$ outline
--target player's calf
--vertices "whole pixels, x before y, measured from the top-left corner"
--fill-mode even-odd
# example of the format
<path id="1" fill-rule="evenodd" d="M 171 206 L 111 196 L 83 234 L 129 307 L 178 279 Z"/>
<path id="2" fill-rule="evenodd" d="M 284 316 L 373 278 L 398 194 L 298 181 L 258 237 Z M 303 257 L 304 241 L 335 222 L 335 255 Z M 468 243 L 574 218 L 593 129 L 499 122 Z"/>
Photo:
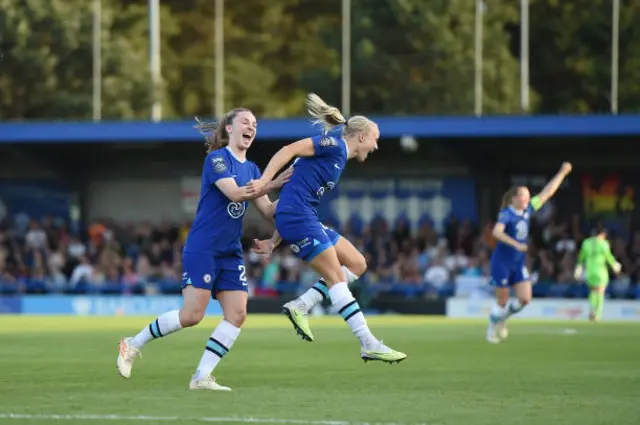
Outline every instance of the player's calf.
<path id="1" fill-rule="evenodd" d="M 343 319 L 349 326 L 356 337 L 360 340 L 361 346 L 365 349 L 370 349 L 377 346 L 379 342 L 373 335 L 370 330 L 358 303 L 355 299 L 347 286 L 346 282 L 334 284 L 329 290 L 329 295 L 333 305 Z"/>
<path id="2" fill-rule="evenodd" d="M 491 343 L 496 343 L 501 342 L 497 334 L 500 326 L 503 326 L 507 313 L 507 305 L 506 300 L 501 300 L 501 297 L 498 297 L 498 299 L 494 305 L 493 305 L 489 315 L 489 321 L 486 336 L 487 341 Z"/>
<path id="3" fill-rule="evenodd" d="M 517 299 L 510 301 L 508 306 L 506 318 L 505 319 L 514 315 L 520 312 L 521 311 L 530 303 L 531 299 L 529 298 L 523 298 L 521 299 L 517 298 Z"/>
<path id="4" fill-rule="evenodd" d="M 207 342 L 202 356 L 196 371 L 191 381 L 200 381 L 209 377 L 218 364 L 228 353 L 240 334 L 241 329 L 225 319 L 221 321 L 211 335 Z"/>
<path id="5" fill-rule="evenodd" d="M 516 299 L 511 301 L 508 306 L 507 313 L 505 319 L 510 317 L 520 312 L 531 302 L 532 296 L 531 283 L 526 281 L 515 284 L 516 295 Z"/>

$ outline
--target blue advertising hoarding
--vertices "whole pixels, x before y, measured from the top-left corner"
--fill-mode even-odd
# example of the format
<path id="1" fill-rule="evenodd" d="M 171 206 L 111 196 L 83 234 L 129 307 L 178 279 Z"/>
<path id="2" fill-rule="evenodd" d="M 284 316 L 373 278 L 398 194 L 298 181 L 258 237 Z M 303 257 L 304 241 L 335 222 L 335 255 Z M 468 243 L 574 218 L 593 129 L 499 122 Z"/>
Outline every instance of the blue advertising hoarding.
<path id="1" fill-rule="evenodd" d="M 171 310 L 179 309 L 182 304 L 182 296 L 81 296 L 49 295 L 45 296 L 25 296 L 21 298 L 20 312 L 24 314 L 39 315 L 65 315 L 88 316 L 156 316 Z M 206 315 L 217 316 L 223 313 L 217 300 L 212 299 L 206 311 Z"/>
<path id="2" fill-rule="evenodd" d="M 72 193 L 68 188 L 55 182 L 45 181 L 1 181 L 0 186 L 0 209 L 7 209 L 12 216 L 17 217 L 24 215 L 39 220 L 46 216 L 51 216 L 65 220 L 69 219 Z"/>
<path id="3" fill-rule="evenodd" d="M 0 295 L 0 314 L 15 314 L 21 312 L 21 298 L 16 296 L 6 296 Z"/>
<path id="4" fill-rule="evenodd" d="M 448 177 L 450 178 L 410 178 L 342 179 L 336 189 L 326 194 L 319 208 L 320 218 L 328 223 L 342 225 L 349 221 L 357 227 L 371 223 L 375 218 L 382 218 L 389 223 L 393 223 L 402 218 L 408 221 L 411 227 L 415 229 L 426 221 L 430 222 L 436 231 L 441 233 L 450 218 L 455 217 L 461 220 L 470 220 L 476 223 L 478 218 L 475 182 L 469 178 Z"/>

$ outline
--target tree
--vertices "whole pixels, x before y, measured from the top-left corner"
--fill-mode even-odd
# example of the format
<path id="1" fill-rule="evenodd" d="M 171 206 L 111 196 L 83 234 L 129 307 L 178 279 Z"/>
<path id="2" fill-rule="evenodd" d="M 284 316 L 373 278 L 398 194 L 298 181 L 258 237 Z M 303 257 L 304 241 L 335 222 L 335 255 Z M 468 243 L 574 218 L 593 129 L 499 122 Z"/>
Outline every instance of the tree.
<path id="1" fill-rule="evenodd" d="M 3 29 L 0 47 L 2 58 L 0 69 L 0 119 L 91 119 L 92 113 L 92 2 L 71 2 L 64 0 L 23 0 L 20 7 L 16 7 L 13 0 L 0 0 L 0 25 Z M 127 12 L 115 14 L 110 2 L 105 1 L 102 9 L 103 85 L 103 117 L 108 118 L 140 118 L 149 114 L 149 91 L 146 40 L 131 36 Z"/>
<path id="2" fill-rule="evenodd" d="M 534 0 L 531 5 L 531 84 L 541 95 L 540 113 L 588 113 L 609 112 L 610 106 L 612 5 L 610 0 L 577 0 L 566 2 L 555 0 Z M 640 98 L 640 29 L 636 24 L 640 18 L 640 1 L 621 1 L 620 24 L 620 109 L 628 111 L 637 111 Z"/>
<path id="3" fill-rule="evenodd" d="M 353 39 L 354 43 L 353 101 L 355 110 L 378 114 L 408 114 L 423 115 L 472 114 L 474 104 L 474 42 L 475 4 L 466 0 L 358 0 L 354 5 Z M 505 29 L 506 25 L 518 19 L 517 10 L 512 2 L 492 1 L 484 17 L 484 104 L 486 113 L 510 113 L 518 110 L 518 64 L 509 51 L 509 36 Z"/>
<path id="4" fill-rule="evenodd" d="M 238 106 L 250 107 L 256 114 L 265 117 L 284 117 L 303 113 L 304 97 L 309 86 L 319 89 L 334 85 L 339 72 L 339 50 L 322 43 L 321 34 L 329 27 L 340 30 L 340 0 L 244 0 L 225 2 L 224 21 L 225 105 L 227 109 Z M 163 72 L 174 73 L 176 78 L 167 80 L 168 95 L 179 117 L 212 113 L 215 88 L 214 4 L 209 0 L 190 0 L 166 3 L 180 24 L 180 30 L 168 40 L 171 50 L 178 53 L 168 59 L 163 58 Z M 328 73 L 319 73 L 317 69 L 328 70 Z"/>

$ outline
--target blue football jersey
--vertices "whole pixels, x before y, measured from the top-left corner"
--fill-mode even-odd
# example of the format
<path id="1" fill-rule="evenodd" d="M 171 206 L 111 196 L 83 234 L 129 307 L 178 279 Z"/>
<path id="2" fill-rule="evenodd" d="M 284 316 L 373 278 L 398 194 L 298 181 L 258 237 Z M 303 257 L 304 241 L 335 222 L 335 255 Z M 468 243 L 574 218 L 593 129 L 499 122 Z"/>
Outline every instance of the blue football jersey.
<path id="1" fill-rule="evenodd" d="M 530 204 L 522 211 L 518 211 L 511 207 L 506 207 L 500 211 L 497 222 L 504 224 L 505 228 L 504 233 L 517 241 L 524 244 L 528 244 L 530 218 L 532 213 L 534 212 L 534 208 Z M 498 241 L 492 259 L 502 261 L 514 261 L 524 258 L 525 253 L 520 252 L 510 245 Z"/>
<path id="2" fill-rule="evenodd" d="M 225 178 L 233 178 L 239 186 L 244 186 L 251 180 L 260 178 L 261 174 L 257 166 L 249 160 L 239 161 L 229 147 L 208 154 L 204 162 L 202 177 L 201 192 L 195 219 L 186 240 L 184 252 L 208 254 L 216 256 L 222 256 L 241 252 L 241 238 L 243 226 L 243 218 L 248 206 L 248 202 L 232 202 L 221 192 L 215 184 L 219 180 Z"/>
<path id="3" fill-rule="evenodd" d="M 337 184 L 348 159 L 348 150 L 346 142 L 341 138 L 323 135 L 312 138 L 315 152 L 314 156 L 297 158 L 294 164 L 294 172 L 288 183 L 284 185 L 280 193 L 276 214 L 281 213 L 310 214 L 317 216 L 317 208 L 323 195 L 334 188 Z"/>

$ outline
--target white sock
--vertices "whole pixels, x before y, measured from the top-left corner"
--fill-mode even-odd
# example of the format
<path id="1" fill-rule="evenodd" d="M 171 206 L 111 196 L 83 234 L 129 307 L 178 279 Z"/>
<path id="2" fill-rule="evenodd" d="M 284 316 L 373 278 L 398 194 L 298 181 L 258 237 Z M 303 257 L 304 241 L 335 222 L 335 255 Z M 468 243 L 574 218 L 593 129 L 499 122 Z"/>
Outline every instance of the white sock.
<path id="1" fill-rule="evenodd" d="M 307 312 L 309 311 L 317 304 L 328 298 L 328 289 L 323 279 L 321 279 L 316 283 L 298 298 L 298 301 L 302 304 L 302 308 Z"/>
<path id="2" fill-rule="evenodd" d="M 511 301 L 508 305 L 508 306 L 505 319 L 521 311 L 524 307 L 518 299 L 516 299 Z"/>
<path id="3" fill-rule="evenodd" d="M 490 313 L 490 320 L 491 324 L 495 324 L 500 322 L 504 320 L 506 318 L 506 314 L 507 308 L 505 304 L 505 306 L 501 306 L 496 302 L 493 306 Z"/>
<path id="4" fill-rule="evenodd" d="M 349 270 L 346 266 L 342 266 L 342 270 L 344 271 L 346 277 L 346 281 L 349 285 L 350 284 L 357 280 L 359 277 Z"/>
<path id="5" fill-rule="evenodd" d="M 321 279 L 297 299 L 302 302 L 307 312 L 311 310 L 317 304 L 329 298 L 329 292 L 324 279 Z M 349 270 L 346 266 L 341 266 L 345 274 L 348 285 L 349 284 L 357 280 L 359 277 Z"/>
<path id="6" fill-rule="evenodd" d="M 211 374 L 219 362 L 228 352 L 240 334 L 241 329 L 235 326 L 226 320 L 222 320 L 213 332 L 207 343 L 196 372 L 194 379 L 201 379 Z"/>
<path id="7" fill-rule="evenodd" d="M 140 349 L 151 340 L 164 337 L 172 333 L 182 329 L 179 317 L 179 310 L 172 310 L 160 316 L 153 322 L 144 328 L 132 339 L 131 344 L 134 347 Z"/>
<path id="8" fill-rule="evenodd" d="M 350 327 L 355 336 L 359 339 L 362 347 L 369 348 L 378 342 L 369 329 L 363 314 L 357 302 L 350 291 L 346 282 L 342 282 L 334 285 L 328 291 L 332 303 L 337 309 L 340 314 Z"/>

